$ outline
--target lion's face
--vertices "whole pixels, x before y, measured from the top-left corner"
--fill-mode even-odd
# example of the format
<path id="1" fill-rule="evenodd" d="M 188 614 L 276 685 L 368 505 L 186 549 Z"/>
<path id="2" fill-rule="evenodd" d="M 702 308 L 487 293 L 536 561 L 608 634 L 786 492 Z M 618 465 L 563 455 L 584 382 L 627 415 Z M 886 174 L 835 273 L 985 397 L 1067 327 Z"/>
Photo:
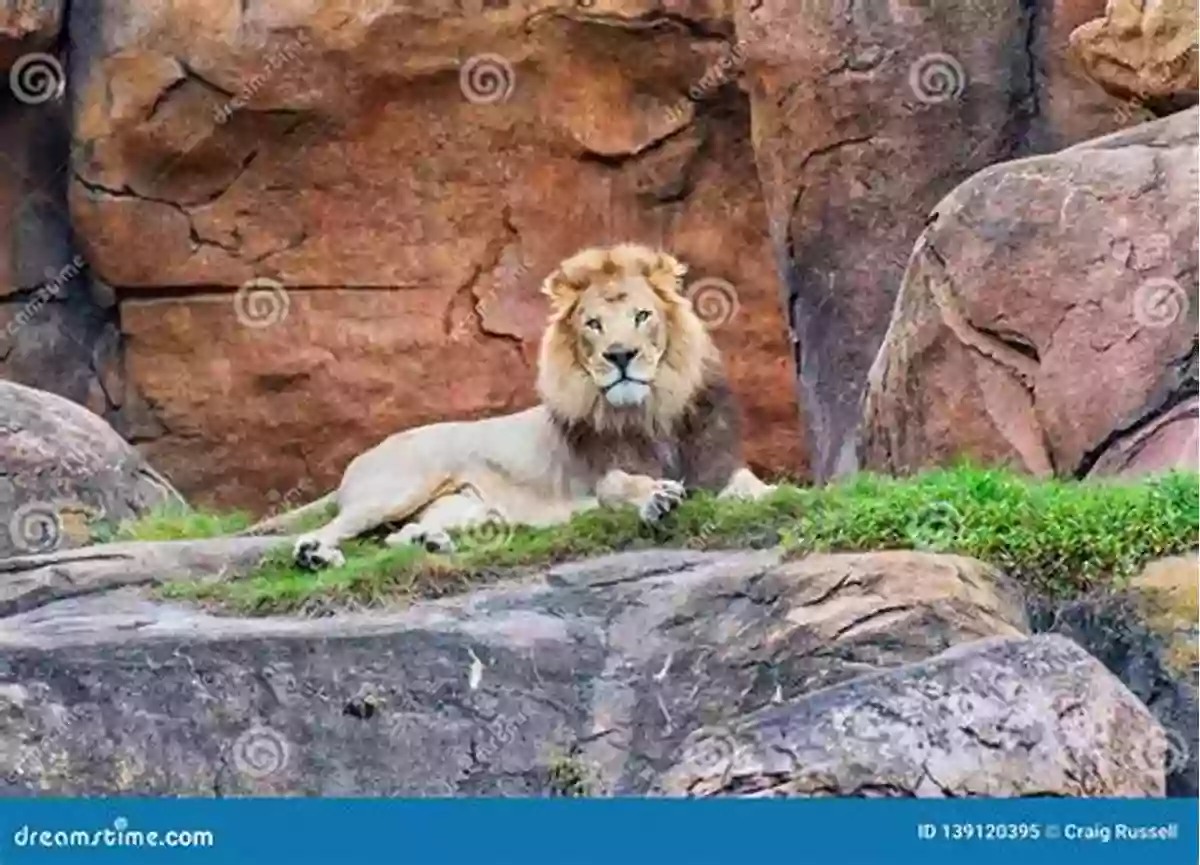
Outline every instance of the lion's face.
<path id="1" fill-rule="evenodd" d="M 665 347 L 665 327 L 662 304 L 648 282 L 641 276 L 622 276 L 606 282 L 592 285 L 581 295 L 573 316 L 573 327 L 579 360 L 607 402 L 615 407 L 637 406 L 645 401 L 656 378 Z"/>
<path id="2" fill-rule="evenodd" d="M 584 422 L 597 429 L 627 429 L 635 425 L 654 435 L 668 429 L 685 413 L 699 387 L 720 361 L 703 325 L 681 291 L 681 279 L 687 268 L 670 254 L 635 244 L 623 244 L 612 247 L 587 249 L 564 261 L 543 283 L 543 292 L 551 299 L 553 310 L 540 347 L 538 389 L 543 401 L 558 417 L 574 422 Z"/>

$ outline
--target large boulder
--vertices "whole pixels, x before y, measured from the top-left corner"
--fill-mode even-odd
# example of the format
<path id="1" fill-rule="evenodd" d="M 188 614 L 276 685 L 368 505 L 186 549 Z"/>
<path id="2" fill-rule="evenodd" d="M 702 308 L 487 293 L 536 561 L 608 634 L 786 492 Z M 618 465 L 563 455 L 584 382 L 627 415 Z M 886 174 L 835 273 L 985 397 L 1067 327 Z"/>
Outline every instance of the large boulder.
<path id="1" fill-rule="evenodd" d="M 1167 794 L 1192 798 L 1198 795 L 1198 730 L 1200 715 L 1198 633 L 1200 560 L 1194 555 L 1171 557 L 1152 562 L 1120 591 L 1100 591 L 1066 602 L 1040 598 L 1030 605 L 1030 620 L 1035 631 L 1059 633 L 1078 643 L 1121 679 L 1136 696 L 1144 702 L 1167 732 Z"/>
<path id="2" fill-rule="evenodd" d="M 99 521 L 118 522 L 135 517 L 156 505 L 179 496 L 161 476 L 101 418 L 82 407 L 59 396 L 0 380 L 0 557 L 22 553 L 42 553 L 90 543 L 89 524 Z"/>
<path id="3" fill-rule="evenodd" d="M 1103 16 L 1083 24 L 1071 34 L 1069 46 L 1088 75 L 1114 94 L 1143 101 L 1162 110 L 1178 109 L 1197 103 L 1200 81 L 1200 52 L 1197 45 L 1198 20 L 1196 3 L 1191 0 L 1110 0 Z"/>
<path id="4" fill-rule="evenodd" d="M 27 580 L 28 592 L 0 616 L 0 793 L 149 794 L 473 795 L 546 793 L 565 783 L 589 792 L 647 792 L 678 758 L 686 738 L 701 727 L 735 723 L 748 713 L 928 658 L 983 637 L 1021 638 L 1029 629 L 1015 589 L 998 573 L 973 560 L 906 552 L 823 556 L 782 563 L 777 552 L 713 553 L 647 550 L 557 567 L 537 576 L 395 611 L 346 614 L 309 620 L 223 618 L 147 598 L 139 588 L 110 582 L 81 590 L 76 581 Z M 159 573 L 194 576 L 202 545 L 184 545 L 187 560 L 178 569 L 163 562 L 172 544 L 157 545 Z M 249 546 L 218 541 L 208 548 L 244 565 Z M 1130 708 L 1128 729 L 1149 732 L 1151 726 Z M 981 785 L 993 766 L 981 759 L 974 782 Z M 1106 752 L 1115 745 L 1102 732 L 1091 745 Z M 1102 717 L 1108 705 L 1085 712 L 1079 721 Z M 1040 715 L 1052 737 L 1059 728 L 1050 716 Z M 1117 692 L 1096 679 L 1095 694 Z M 113 558 L 136 554 L 126 545 Z"/>
<path id="5" fill-rule="evenodd" d="M 937 205 L 912 254 L 887 334 L 871 371 L 864 407 L 861 461 L 873 470 L 906 472 L 967 457 L 988 464 L 1006 463 L 1036 474 L 1071 477 L 1197 467 L 1197 254 L 1198 212 L 1197 123 L 1200 109 L 1193 109 L 1049 155 L 1000 165 L 976 174 Z"/>
<path id="6" fill-rule="evenodd" d="M 852 4 L 806 0 L 765 0 L 734 4 L 753 119 L 754 144 L 776 259 L 781 266 L 798 347 L 799 378 L 813 472 L 820 479 L 855 470 L 861 397 L 869 368 L 884 336 L 909 254 L 930 208 L 970 175 L 996 162 L 1054 150 L 1115 130 L 1149 115 L 1141 108 L 1130 110 L 1066 62 L 1066 42 L 1071 29 L 1103 12 L 1104 0 L 1057 0 L 1027 4 L 1003 0 L 907 2 L 864 0 Z"/>
<path id="7" fill-rule="evenodd" d="M 1164 731 L 1144 705 L 1113 675 L 1074 642 L 1053 634 L 1030 639 L 994 638 L 956 647 L 926 662 L 851 681 L 747 716 L 733 729 L 697 730 L 682 750 L 680 761 L 662 776 L 662 791 L 676 795 L 718 795 L 927 797 L 1096 796 L 1119 797 L 1163 796 L 1169 747 Z"/>
<path id="8" fill-rule="evenodd" d="M 534 352 L 546 311 L 538 284 L 560 259 L 585 246 L 628 240 L 664 245 L 688 263 L 696 299 L 709 313 L 747 419 L 749 463 L 767 472 L 807 473 L 786 325 L 754 164 L 748 107 L 731 88 L 722 89 L 700 116 L 684 94 L 729 49 L 730 26 L 715 3 L 691 3 L 686 14 L 658 15 L 636 0 L 589 9 L 551 1 L 487 5 L 468 16 L 450 4 L 271 4 L 148 4 L 135 0 L 74 4 L 68 30 L 81 59 L 73 77 L 75 146 L 70 200 L 74 226 L 93 277 L 114 288 L 129 389 L 153 411 L 136 418 L 138 442 L 199 503 L 261 509 L 267 492 L 309 477 L 316 488 L 334 486 L 350 458 L 392 432 L 431 421 L 471 418 L 517 409 L 534 402 Z"/>

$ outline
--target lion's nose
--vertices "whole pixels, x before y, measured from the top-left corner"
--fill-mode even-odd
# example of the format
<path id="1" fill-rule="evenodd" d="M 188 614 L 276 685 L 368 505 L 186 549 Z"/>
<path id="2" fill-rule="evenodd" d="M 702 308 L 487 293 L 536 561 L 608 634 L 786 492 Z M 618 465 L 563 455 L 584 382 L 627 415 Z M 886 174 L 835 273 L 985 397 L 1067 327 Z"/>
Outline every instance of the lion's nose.
<path id="1" fill-rule="evenodd" d="M 613 348 L 604 352 L 603 356 L 620 370 L 624 371 L 628 365 L 638 354 L 637 350 L 631 350 L 623 348 Z"/>

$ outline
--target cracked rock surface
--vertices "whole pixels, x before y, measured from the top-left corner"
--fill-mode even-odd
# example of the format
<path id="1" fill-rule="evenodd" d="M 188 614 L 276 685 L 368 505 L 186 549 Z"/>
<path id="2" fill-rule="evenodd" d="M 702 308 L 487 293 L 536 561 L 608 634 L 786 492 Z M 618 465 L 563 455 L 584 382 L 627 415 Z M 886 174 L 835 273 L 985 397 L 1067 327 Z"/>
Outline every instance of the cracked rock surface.
<path id="1" fill-rule="evenodd" d="M 856 448 L 866 376 L 883 338 L 912 248 L 936 202 L 975 172 L 1002 161 L 1055 150 L 1139 122 L 1148 112 L 1129 108 L 1071 68 L 1064 49 L 1071 29 L 1104 12 L 1104 0 L 1046 0 L 1020 3 L 1003 0 L 892 2 L 885 0 L 815 3 L 804 0 L 762 0 L 731 4 L 746 57 L 743 86 L 749 96 L 754 124 L 754 144 L 775 254 L 782 270 L 799 360 L 799 384 L 814 477 L 824 479 L 858 468 Z"/>
<path id="2" fill-rule="evenodd" d="M 1144 705 L 1094 658 L 1072 641 L 1054 634 L 1024 639 L 994 638 L 958 646 L 922 663 L 856 679 L 750 715 L 729 731 L 698 731 L 684 748 L 681 761 L 662 776 L 664 792 L 696 795 L 928 797 L 1093 796 L 1120 797 L 1162 796 L 1168 744 L 1164 732 Z"/>
<path id="3" fill-rule="evenodd" d="M 974 176 L 939 203 L 914 250 L 884 343 L 872 368 L 864 407 L 862 461 L 869 468 L 900 473 L 966 456 L 987 464 L 1011 464 L 1036 474 L 1077 477 L 1197 467 L 1197 237 L 1198 229 L 1197 123 L 1200 109 L 1192 109 L 1054 153 L 996 166 Z"/>
<path id="4" fill-rule="evenodd" d="M 667 246 L 691 266 L 689 279 L 725 279 L 736 291 L 736 309 L 715 333 L 747 419 L 751 464 L 804 476 L 806 461 L 786 330 L 750 141 L 748 106 L 733 87 L 716 88 L 699 109 L 685 94 L 732 44 L 732 28 L 712 2 L 689 3 L 686 16 L 637 0 L 621 0 L 593 13 L 555 0 L 506 4 L 325 2 L 148 4 L 135 0 L 74 3 L 68 24 L 74 55 L 74 152 L 69 172 L 72 225 L 93 274 L 119 298 L 121 345 L 130 392 L 149 410 L 118 425 L 197 504 L 265 511 L 269 498 L 308 478 L 311 498 L 334 486 L 351 458 L 392 432 L 428 422 L 481 417 L 533 405 L 536 346 L 547 312 L 538 287 L 556 263 L 582 247 L 629 240 Z"/>
<path id="5" fill-rule="evenodd" d="M 18 613 L 0 618 L 0 792 L 9 795 L 44 793 L 415 795 L 545 794 L 555 766 L 568 761 L 593 794 L 650 792 L 663 772 L 679 763 L 686 738 L 702 727 L 736 724 L 757 710 L 782 706 L 989 637 L 1021 638 L 1029 631 L 1022 605 L 1004 577 L 974 560 L 907 552 L 819 556 L 783 563 L 776 552 L 647 551 L 558 566 L 540 575 L 396 611 L 313 619 L 228 619 L 154 601 L 133 585 L 80 596 L 68 582 L 39 594 Z M 932 693 L 928 699 L 947 713 L 959 711 Z"/>

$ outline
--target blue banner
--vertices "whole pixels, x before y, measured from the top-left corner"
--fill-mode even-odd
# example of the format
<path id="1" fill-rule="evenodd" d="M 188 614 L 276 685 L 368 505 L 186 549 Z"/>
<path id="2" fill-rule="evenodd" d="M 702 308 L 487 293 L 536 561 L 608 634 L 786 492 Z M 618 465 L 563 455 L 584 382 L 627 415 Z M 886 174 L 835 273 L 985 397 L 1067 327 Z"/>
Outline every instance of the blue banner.
<path id="1" fill-rule="evenodd" d="M 1061 864 L 1067 855 L 1092 865 L 1107 863 L 1195 864 L 1199 860 L 1196 799 L 974 799 L 968 800 L 886 799 L 460 799 L 392 800 L 370 799 L 121 799 L 0 799 L 0 865 L 61 862 L 130 863 L 216 862 L 222 865 L 386 863 L 413 865 L 714 865 L 803 863 L 810 865 L 899 862 L 1012 865 Z"/>

